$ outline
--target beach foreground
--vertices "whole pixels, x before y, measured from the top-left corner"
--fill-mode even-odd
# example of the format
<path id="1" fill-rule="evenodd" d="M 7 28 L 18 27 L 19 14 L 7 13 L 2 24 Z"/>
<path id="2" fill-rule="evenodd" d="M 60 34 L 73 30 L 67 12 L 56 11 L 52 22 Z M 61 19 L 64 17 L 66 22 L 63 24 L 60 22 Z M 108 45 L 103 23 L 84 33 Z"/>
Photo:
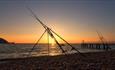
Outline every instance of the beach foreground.
<path id="1" fill-rule="evenodd" d="M 53 56 L 46 56 L 34 57 L 24 58 L 8 59 L 4 59 L 0 60 L 0 70 L 115 70 L 115 51 L 113 50 L 114 51 L 98 52 L 92 52 L 88 53 L 84 53 L 82 54 L 86 56 L 85 57 L 80 55 L 81 54 L 76 54 L 78 55 L 74 54 L 63 55 Z"/>

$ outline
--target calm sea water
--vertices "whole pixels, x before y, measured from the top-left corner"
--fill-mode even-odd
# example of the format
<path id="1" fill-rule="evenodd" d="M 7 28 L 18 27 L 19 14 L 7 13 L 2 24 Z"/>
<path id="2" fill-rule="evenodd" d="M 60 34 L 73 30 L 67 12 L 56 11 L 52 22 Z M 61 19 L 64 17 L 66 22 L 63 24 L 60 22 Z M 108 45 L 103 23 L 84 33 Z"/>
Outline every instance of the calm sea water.
<path id="1" fill-rule="evenodd" d="M 11 58 L 17 58 L 21 57 L 19 58 L 28 57 L 30 49 L 31 50 L 33 46 L 33 44 L 0 44 L 0 59 Z M 44 44 L 39 44 L 41 45 L 36 45 L 36 46 L 32 52 L 31 52 L 30 56 L 43 56 L 48 55 L 53 56 L 58 55 L 62 55 L 62 53 L 59 47 L 55 45 L 50 45 L 49 50 L 48 52 L 48 45 Z M 102 51 L 104 50 L 91 49 L 83 48 L 85 49 L 81 48 L 81 45 L 73 44 L 73 46 L 81 52 L 83 53 L 90 52 L 95 52 Z M 62 45 L 63 49 L 67 51 L 66 53 L 71 54 L 71 53 L 75 53 L 77 51 L 72 50 L 71 52 L 71 47 L 67 45 L 63 45 L 63 47 Z M 113 45 L 109 46 L 113 49 L 115 49 L 115 46 Z"/>

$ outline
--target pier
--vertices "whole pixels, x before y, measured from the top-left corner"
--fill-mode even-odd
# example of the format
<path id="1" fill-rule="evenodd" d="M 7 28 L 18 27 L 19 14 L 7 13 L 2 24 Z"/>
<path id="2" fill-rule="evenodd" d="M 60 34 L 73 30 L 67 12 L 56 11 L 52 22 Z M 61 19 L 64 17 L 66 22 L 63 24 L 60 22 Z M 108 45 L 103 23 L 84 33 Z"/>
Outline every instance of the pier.
<path id="1" fill-rule="evenodd" d="M 107 50 L 111 49 L 110 46 L 111 45 L 113 44 L 103 43 L 81 43 L 81 48 L 96 49 L 103 50 Z"/>

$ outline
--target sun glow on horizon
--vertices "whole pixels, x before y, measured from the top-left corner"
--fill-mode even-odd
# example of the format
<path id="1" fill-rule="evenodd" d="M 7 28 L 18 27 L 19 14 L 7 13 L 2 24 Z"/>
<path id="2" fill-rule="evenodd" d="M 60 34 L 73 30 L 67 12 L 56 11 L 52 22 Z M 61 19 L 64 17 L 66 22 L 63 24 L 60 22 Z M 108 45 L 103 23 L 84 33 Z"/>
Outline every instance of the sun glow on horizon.
<path id="1" fill-rule="evenodd" d="M 56 42 L 55 44 L 54 38 L 53 40 L 52 38 L 50 44 L 51 42 L 51 46 L 55 46 Z"/>
<path id="2" fill-rule="evenodd" d="M 34 34 L 32 35 L 2 35 L 2 39 L 3 38 L 10 42 L 21 43 L 35 43 L 37 41 L 41 34 L 39 35 Z M 73 35 L 69 34 L 71 35 L 64 34 L 66 35 L 58 33 L 60 36 L 64 38 L 67 42 L 72 43 L 81 43 L 83 39 L 85 42 L 98 42 L 99 40 L 98 36 L 88 37 L 81 36 L 77 35 Z M 42 39 L 41 39 L 39 43 L 48 43 L 47 38 L 47 34 L 45 34 Z M 56 44 L 54 40 L 54 38 L 53 40 L 50 36 L 49 38 L 49 42 L 51 46 L 54 46 Z M 115 38 L 115 37 L 111 36 L 111 39 L 110 36 L 105 36 L 106 40 L 109 40 L 110 42 L 114 40 Z M 58 42 L 60 43 L 64 43 L 63 40 L 59 39 L 60 38 L 54 35 Z"/>

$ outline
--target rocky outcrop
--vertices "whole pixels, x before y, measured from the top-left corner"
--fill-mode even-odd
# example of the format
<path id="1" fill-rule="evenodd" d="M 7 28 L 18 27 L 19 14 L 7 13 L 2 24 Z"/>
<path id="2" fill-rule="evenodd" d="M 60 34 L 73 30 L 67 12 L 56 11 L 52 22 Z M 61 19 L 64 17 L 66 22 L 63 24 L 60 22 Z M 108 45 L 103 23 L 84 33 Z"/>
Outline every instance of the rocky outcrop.
<path id="1" fill-rule="evenodd" d="M 0 38 L 0 44 L 7 44 L 8 42 L 8 41 L 2 38 Z"/>

